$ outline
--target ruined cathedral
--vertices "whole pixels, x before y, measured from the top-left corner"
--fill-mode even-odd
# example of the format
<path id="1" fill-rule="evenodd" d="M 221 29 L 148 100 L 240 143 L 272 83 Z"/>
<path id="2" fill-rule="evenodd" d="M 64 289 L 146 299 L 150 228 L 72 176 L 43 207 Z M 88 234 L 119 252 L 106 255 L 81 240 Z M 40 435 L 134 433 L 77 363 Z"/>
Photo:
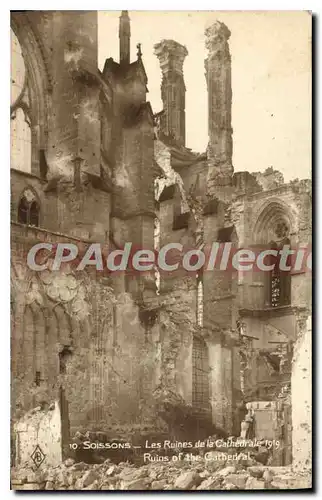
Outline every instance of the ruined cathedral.
<path id="1" fill-rule="evenodd" d="M 235 248 L 282 247 L 285 242 L 308 249 L 311 241 L 311 181 L 295 180 L 285 184 L 281 173 L 271 168 L 254 173 L 235 171 L 232 162 L 233 140 L 231 113 L 233 95 L 228 27 L 218 21 L 205 31 L 206 49 L 205 72 L 208 96 L 208 145 L 206 151 L 194 153 L 185 142 L 185 99 L 184 62 L 189 49 L 173 40 L 162 40 L 154 46 L 162 73 L 161 90 L 163 110 L 153 110 L 147 100 L 148 80 L 140 47 L 137 54 L 130 54 L 130 19 L 126 10 L 121 12 L 119 24 L 119 61 L 107 58 L 102 72 L 98 68 L 97 11 L 14 11 L 11 15 L 12 58 L 11 135 L 11 236 L 12 418 L 14 422 L 39 404 L 58 400 L 72 436 L 76 431 L 99 430 L 120 437 L 170 435 L 178 439 L 194 434 L 204 437 L 214 432 L 238 436 L 247 414 L 252 416 L 256 435 L 280 440 L 285 444 L 278 465 L 310 459 L 311 407 L 311 274 L 306 271 L 283 273 L 240 273 L 216 271 L 192 273 L 104 273 L 94 269 L 34 272 L 27 267 L 28 250 L 38 242 L 90 244 L 101 243 L 112 249 L 122 248 L 127 241 L 137 247 L 157 249 L 173 241 L 194 249 L 213 242 L 231 242 Z"/>

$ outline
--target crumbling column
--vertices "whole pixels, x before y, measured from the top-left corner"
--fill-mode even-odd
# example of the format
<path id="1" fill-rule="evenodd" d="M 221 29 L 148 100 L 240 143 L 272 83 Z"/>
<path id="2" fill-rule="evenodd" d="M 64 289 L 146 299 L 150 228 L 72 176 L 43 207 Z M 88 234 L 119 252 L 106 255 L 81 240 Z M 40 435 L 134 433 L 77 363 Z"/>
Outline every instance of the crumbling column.
<path id="1" fill-rule="evenodd" d="M 100 175 L 100 123 L 98 106 L 100 89 L 97 77 L 97 11 L 54 11 L 52 18 L 53 39 L 51 64 L 53 80 L 52 99 L 52 112 L 49 123 L 48 150 L 48 161 L 49 167 L 48 178 L 57 177 L 63 177 L 71 182 L 74 180 L 74 159 L 81 161 L 81 170 L 89 171 L 91 174 Z"/>
<path id="2" fill-rule="evenodd" d="M 300 470 L 311 469 L 312 465 L 312 359 L 311 324 L 311 316 L 306 314 L 302 314 L 297 317 L 297 338 L 294 345 L 292 367 L 291 385 L 292 403 L 292 427 L 293 431 L 292 440 L 292 452 L 293 468 Z"/>
<path id="3" fill-rule="evenodd" d="M 208 150 L 209 178 L 208 186 L 210 193 L 213 184 L 218 187 L 230 185 L 233 172 L 232 159 L 232 138 L 231 115 L 232 98 L 231 77 L 231 59 L 228 42 L 230 35 L 229 29 L 222 23 L 218 21 L 205 31 L 206 39 L 206 47 L 208 50 L 208 55 L 205 61 L 206 77 L 208 92 L 208 133 L 209 137 Z"/>
<path id="4" fill-rule="evenodd" d="M 172 136 L 180 145 L 185 145 L 185 93 L 186 89 L 183 74 L 183 62 L 188 53 L 187 49 L 176 41 L 170 40 L 163 40 L 154 46 L 156 55 L 159 59 L 162 72 L 162 80 L 161 89 L 164 113 L 161 119 L 161 129 L 164 134 L 168 136 Z"/>
<path id="5" fill-rule="evenodd" d="M 120 18 L 119 28 L 120 52 L 120 64 L 130 64 L 130 39 L 131 35 L 130 24 L 130 19 L 127 11 L 122 11 Z"/>

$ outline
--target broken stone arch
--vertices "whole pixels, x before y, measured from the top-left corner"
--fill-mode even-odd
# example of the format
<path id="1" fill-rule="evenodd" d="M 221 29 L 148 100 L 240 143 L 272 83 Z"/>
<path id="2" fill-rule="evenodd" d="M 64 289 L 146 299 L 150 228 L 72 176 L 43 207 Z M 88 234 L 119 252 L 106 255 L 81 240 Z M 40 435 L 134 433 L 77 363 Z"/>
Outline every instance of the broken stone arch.
<path id="1" fill-rule="evenodd" d="M 40 46 L 38 38 L 35 32 L 35 27 L 30 23 L 27 12 L 24 14 L 11 12 L 11 28 L 19 43 L 25 66 L 26 76 L 26 87 L 24 92 L 25 98 L 23 98 L 28 104 L 28 119 L 30 120 L 31 138 L 31 174 L 40 175 L 40 159 L 39 161 L 40 150 L 47 150 L 47 145 L 48 125 L 47 121 L 48 113 L 48 105 L 46 96 L 51 87 L 51 83 L 45 61 L 44 52 Z M 25 113 L 26 109 L 26 102 L 23 107 L 20 97 L 17 102 L 11 108 L 11 114 L 21 108 Z"/>
<path id="2" fill-rule="evenodd" d="M 255 223 L 252 231 L 253 239 L 251 243 L 256 247 L 258 245 L 257 251 L 268 249 L 280 249 L 285 245 L 293 245 L 297 243 L 296 238 L 296 234 L 298 230 L 297 217 L 296 211 L 288 205 L 277 198 L 274 198 L 263 205 L 261 208 L 260 214 Z M 287 273 L 281 273 L 278 268 L 273 271 L 265 272 L 256 269 L 250 278 L 252 283 L 256 283 L 263 288 L 257 288 L 257 301 L 259 307 L 267 308 L 290 305 L 291 301 L 291 276 Z M 271 257 L 271 262 L 276 261 Z"/>

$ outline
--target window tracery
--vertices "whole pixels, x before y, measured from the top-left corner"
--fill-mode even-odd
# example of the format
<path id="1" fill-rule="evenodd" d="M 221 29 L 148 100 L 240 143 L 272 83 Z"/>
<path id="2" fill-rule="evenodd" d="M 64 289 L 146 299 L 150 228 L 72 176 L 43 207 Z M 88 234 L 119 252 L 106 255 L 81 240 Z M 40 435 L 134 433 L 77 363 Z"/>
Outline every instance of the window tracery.
<path id="1" fill-rule="evenodd" d="M 281 257 L 280 252 L 284 246 L 290 246 L 289 231 L 289 225 L 283 220 L 277 223 L 274 230 L 275 236 L 275 241 L 271 241 L 270 248 L 277 250 L 278 254 L 276 258 L 272 256 L 271 263 L 274 267 L 270 273 L 268 290 L 269 296 L 268 298 L 269 306 L 274 307 L 278 307 L 291 304 L 291 278 L 290 271 L 281 270 L 280 261 Z M 286 266 L 290 266 L 290 262 L 286 262 Z"/>
<path id="2" fill-rule="evenodd" d="M 210 387 L 210 377 L 209 356 L 208 347 L 203 338 L 193 336 L 192 355 L 192 403 L 194 407 L 206 410 L 209 410 L 211 392 Z"/>
<path id="3" fill-rule="evenodd" d="M 31 173 L 31 147 L 32 139 L 29 100 L 29 94 L 27 72 L 20 44 L 15 33 L 11 29 L 11 112 L 10 116 L 11 140 L 11 168 Z"/>

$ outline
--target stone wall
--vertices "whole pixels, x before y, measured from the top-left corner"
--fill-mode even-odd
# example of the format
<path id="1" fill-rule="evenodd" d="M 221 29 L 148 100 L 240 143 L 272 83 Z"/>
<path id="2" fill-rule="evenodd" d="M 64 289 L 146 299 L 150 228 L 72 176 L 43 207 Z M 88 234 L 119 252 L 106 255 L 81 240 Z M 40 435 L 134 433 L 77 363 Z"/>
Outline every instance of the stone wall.
<path id="1" fill-rule="evenodd" d="M 107 277 L 96 275 L 95 270 L 87 272 L 75 272 L 68 270 L 51 273 L 46 271 L 40 273 L 29 271 L 19 259 L 13 259 L 14 274 L 12 280 L 12 348 L 13 362 L 12 369 L 13 419 L 20 408 L 28 409 L 42 402 L 54 399 L 60 386 L 64 387 L 69 406 L 72 431 L 93 429 L 102 426 L 102 430 L 147 424 L 152 422 L 153 391 L 158 383 L 159 332 L 140 317 L 140 309 L 129 294 L 120 293 L 116 296 Z"/>
<path id="2" fill-rule="evenodd" d="M 305 316 L 298 321 L 297 339 L 294 346 L 294 355 L 292 365 L 292 387 L 296 388 L 292 394 L 292 410 L 293 442 L 292 451 L 294 467 L 299 470 L 310 469 L 312 466 L 312 335 L 311 316 L 305 317 Z"/>
<path id="3" fill-rule="evenodd" d="M 253 417 L 253 434 L 258 440 L 262 440 L 267 443 L 267 448 L 269 448 L 271 453 L 270 465 L 278 466 L 290 465 L 292 461 L 291 449 L 292 447 L 291 433 L 288 426 L 290 418 L 289 411 L 290 406 L 285 401 L 279 400 L 275 401 L 258 401 L 250 402 L 246 404 L 247 409 Z"/>
<path id="4" fill-rule="evenodd" d="M 30 106 L 38 141 L 33 141 L 32 175 L 14 171 L 12 175 L 12 300 L 12 412 L 14 421 L 22 409 L 26 411 L 42 402 L 56 399 L 59 389 L 63 387 L 69 406 L 72 432 L 100 427 L 122 433 L 122 426 L 134 427 L 152 422 L 152 394 L 159 381 L 160 367 L 159 330 L 145 320 L 147 305 L 144 300 L 155 296 L 155 287 L 148 287 L 148 279 L 134 276 L 128 281 L 124 275 L 109 277 L 103 272 L 76 272 L 68 266 L 61 271 L 39 273 L 28 270 L 26 259 L 29 249 L 41 241 L 53 243 L 73 243 L 84 250 L 91 242 L 101 242 L 109 250 L 130 241 L 141 248 L 153 248 L 154 202 L 153 123 L 151 107 L 146 101 L 146 76 L 141 59 L 121 72 L 117 63 L 102 75 L 97 67 L 97 11 L 77 12 L 13 12 L 12 21 L 30 73 L 32 90 Z M 20 200 L 25 190 L 31 190 L 39 205 L 39 220 L 36 228 L 19 223 L 18 210 Z"/>

